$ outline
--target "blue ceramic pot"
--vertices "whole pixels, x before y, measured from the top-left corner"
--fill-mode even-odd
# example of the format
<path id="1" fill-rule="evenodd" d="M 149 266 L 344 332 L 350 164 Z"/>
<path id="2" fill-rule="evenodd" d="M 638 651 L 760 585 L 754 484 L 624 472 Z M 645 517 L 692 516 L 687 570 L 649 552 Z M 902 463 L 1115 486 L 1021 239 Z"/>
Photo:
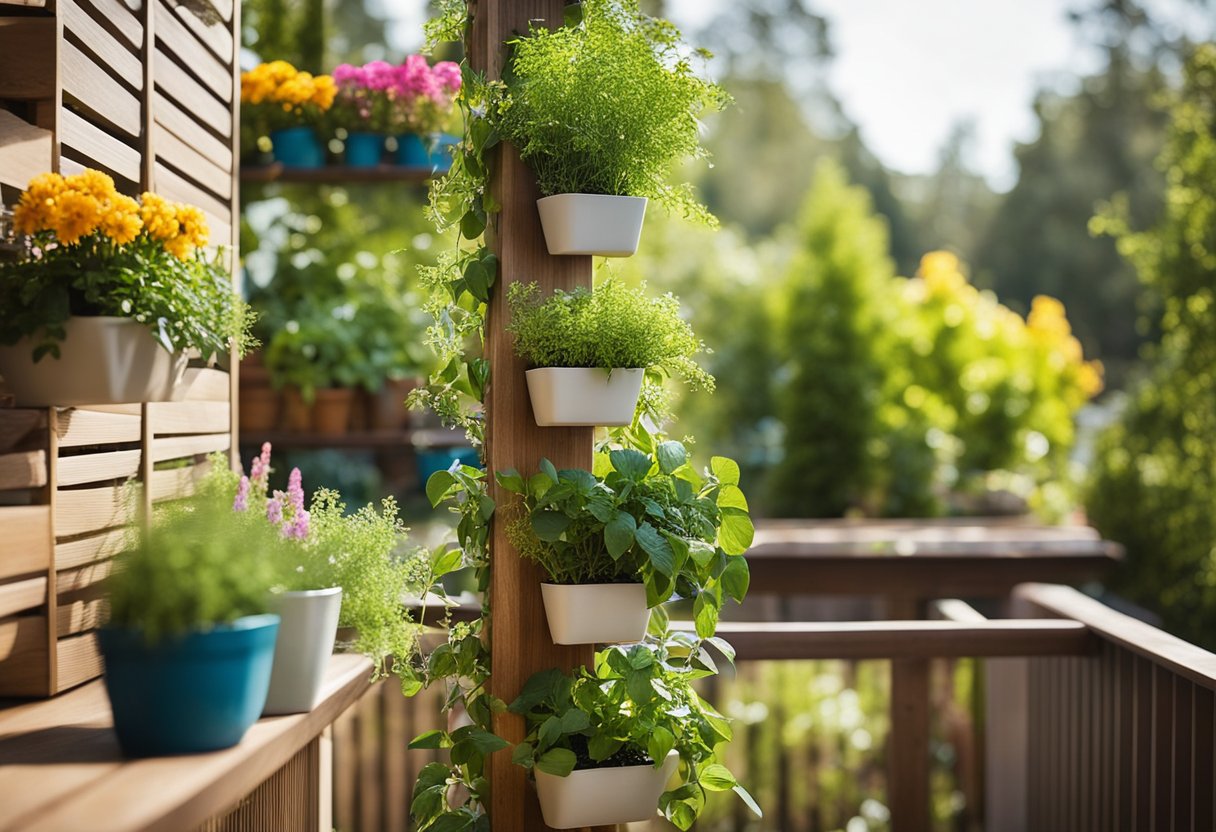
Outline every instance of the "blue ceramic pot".
<path id="1" fill-rule="evenodd" d="M 430 476 L 439 471 L 447 470 L 458 459 L 462 464 L 474 467 L 480 467 L 481 463 L 478 453 L 473 447 L 453 447 L 447 448 L 417 451 L 416 458 L 421 487 L 425 492 L 425 485 Z"/>
<path id="2" fill-rule="evenodd" d="M 312 127 L 299 126 L 273 131 L 269 134 L 273 147 L 273 159 L 286 167 L 303 168 L 321 168 L 325 161 L 324 148 Z"/>
<path id="3" fill-rule="evenodd" d="M 441 173 L 450 170 L 455 146 L 461 141 L 460 137 L 448 134 L 437 133 L 426 136 L 415 134 L 406 134 L 398 137 L 397 163 L 404 166 L 423 167 Z"/>
<path id="4" fill-rule="evenodd" d="M 266 614 L 243 617 L 232 623 L 164 639 L 150 646 L 139 631 L 105 628 L 99 632 L 99 642 L 105 665 L 104 679 L 113 712 L 115 728 L 124 755 L 139 757 L 211 751 L 236 745 L 262 712 L 267 696 L 275 642 L 280 621 L 279 616 Z"/>
<path id="5" fill-rule="evenodd" d="M 348 166 L 360 168 L 374 167 L 380 164 L 384 145 L 384 136 L 376 133 L 360 132 L 350 132 L 345 142 L 345 161 Z"/>

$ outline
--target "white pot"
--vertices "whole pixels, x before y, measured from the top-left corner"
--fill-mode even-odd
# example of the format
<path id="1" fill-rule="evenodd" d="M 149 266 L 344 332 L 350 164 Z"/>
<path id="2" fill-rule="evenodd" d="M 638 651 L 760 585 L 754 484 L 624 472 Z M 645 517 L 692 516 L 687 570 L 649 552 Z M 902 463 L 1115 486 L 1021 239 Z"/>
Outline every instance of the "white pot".
<path id="1" fill-rule="evenodd" d="M 599 368 L 569 368 L 549 367 L 527 370 L 526 377 L 534 416 L 538 426 L 627 426 L 632 422 L 644 376 L 644 369 L 616 368 L 609 372 Z"/>
<path id="2" fill-rule="evenodd" d="M 552 641 L 556 644 L 602 644 L 643 641 L 649 620 L 645 587 L 641 583 L 565 585 L 542 583 L 542 596 Z"/>
<path id="3" fill-rule="evenodd" d="M 31 358 L 37 341 L 25 337 L 12 346 L 0 346 L 0 374 L 21 406 L 76 406 L 170 400 L 186 369 L 187 359 L 184 353 L 169 353 L 145 325 L 129 318 L 105 316 L 74 316 L 65 321 L 66 338 L 59 344 L 60 359 L 47 354 L 36 364 Z"/>
<path id="4" fill-rule="evenodd" d="M 283 592 L 274 596 L 271 611 L 281 616 L 281 622 L 277 637 L 268 695 L 263 715 L 309 712 L 316 705 L 329 659 L 333 652 L 341 604 L 342 588 L 335 587 L 317 590 Z"/>
<path id="5" fill-rule="evenodd" d="M 679 755 L 673 750 L 658 770 L 650 765 L 589 769 L 571 772 L 566 778 L 535 771 L 536 784 L 543 817 L 547 826 L 556 829 L 566 829 L 644 821 L 656 818 L 659 799 L 675 770 Z"/>
<path id="6" fill-rule="evenodd" d="M 648 199 L 637 197 L 591 194 L 559 194 L 539 199 L 537 204 L 548 250 L 551 255 L 595 255 L 609 257 L 630 257 L 637 251 Z"/>

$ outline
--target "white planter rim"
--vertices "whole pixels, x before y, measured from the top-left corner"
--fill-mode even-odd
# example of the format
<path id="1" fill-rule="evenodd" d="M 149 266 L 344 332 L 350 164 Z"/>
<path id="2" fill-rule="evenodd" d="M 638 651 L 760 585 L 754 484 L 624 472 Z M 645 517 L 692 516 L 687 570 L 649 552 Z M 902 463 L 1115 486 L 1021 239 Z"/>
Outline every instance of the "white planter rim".
<path id="1" fill-rule="evenodd" d="M 626 426 L 632 423 L 645 374 L 645 368 L 538 367 L 526 371 L 525 375 L 534 418 L 538 426 Z"/>
<path id="2" fill-rule="evenodd" d="M 592 255 L 610 257 L 632 256 L 638 248 L 648 200 L 644 197 L 601 194 L 564 193 L 550 195 L 536 200 L 548 251 L 552 255 Z"/>
<path id="3" fill-rule="evenodd" d="M 334 595 L 342 592 L 342 587 L 337 586 L 320 589 L 296 590 L 284 590 L 273 592 L 274 595 L 282 597 L 316 597 Z"/>
<path id="4" fill-rule="evenodd" d="M 572 771 L 565 778 L 535 770 L 536 786 L 546 824 L 556 829 L 569 829 L 590 826 L 620 824 L 646 821 L 656 817 L 659 799 L 672 775 L 679 758 L 673 749 L 657 768 L 654 764 L 596 767 Z"/>
<path id="5" fill-rule="evenodd" d="M 594 644 L 635 643 L 644 639 L 650 618 L 645 585 L 639 582 L 577 584 L 561 584 L 541 582 L 542 600 L 551 638 L 555 644 Z"/>

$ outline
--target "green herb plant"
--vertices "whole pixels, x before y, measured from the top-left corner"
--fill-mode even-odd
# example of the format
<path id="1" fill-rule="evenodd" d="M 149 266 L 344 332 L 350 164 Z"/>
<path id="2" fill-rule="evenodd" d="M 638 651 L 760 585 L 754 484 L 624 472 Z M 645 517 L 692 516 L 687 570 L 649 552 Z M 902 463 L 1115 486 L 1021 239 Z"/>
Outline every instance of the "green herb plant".
<path id="1" fill-rule="evenodd" d="M 706 208 L 697 201 L 689 184 L 673 185 L 667 180 L 674 166 L 683 160 L 708 156 L 700 141 L 701 115 L 724 108 L 730 99 L 723 89 L 699 76 L 692 59 L 703 61 L 711 56 L 702 50 L 693 55 L 672 23 L 640 13 L 638 0 L 584 0 L 566 26 L 550 29 L 539 23 L 525 36 L 511 41 L 512 53 L 507 73 L 508 94 L 498 116 L 500 133 L 517 147 L 521 156 L 534 170 L 542 194 L 581 193 L 648 197 L 687 217 L 710 224 L 716 222 Z"/>
<path id="2" fill-rule="evenodd" d="M 709 791 L 733 791 L 760 817 L 759 806 L 726 766 L 716 762 L 715 749 L 733 736 L 729 722 L 693 690 L 692 681 L 717 673 L 717 666 L 706 647 L 711 644 L 731 663 L 735 652 L 725 640 L 715 637 L 703 640 L 689 633 L 675 632 L 637 644 L 612 646 L 596 654 L 594 669 L 580 668 L 569 674 L 553 668 L 530 677 L 509 711 L 523 715 L 528 729 L 525 739 L 514 747 L 512 758 L 517 765 L 562 777 L 574 770 L 620 765 L 652 764 L 659 768 L 672 750 L 679 754 L 678 784 L 661 796 L 658 809 L 678 828 L 688 830 L 699 815 Z"/>
<path id="3" fill-rule="evenodd" d="M 743 554 L 752 542 L 754 532 L 744 495 L 738 486 L 738 467 L 732 460 L 714 456 L 709 470 L 700 476 L 689 462 L 686 446 L 676 441 L 662 441 L 651 455 L 628 447 L 598 452 L 594 472 L 576 469 L 559 471 L 546 459 L 527 481 L 514 470 L 498 474 L 499 486 L 520 496 L 520 513 L 509 523 L 508 534 L 521 555 L 539 564 L 555 584 L 635 581 L 646 585 L 648 605 L 654 607 L 676 596 L 693 600 L 698 635 L 712 637 L 725 598 L 741 602 L 749 585 L 749 570 Z"/>

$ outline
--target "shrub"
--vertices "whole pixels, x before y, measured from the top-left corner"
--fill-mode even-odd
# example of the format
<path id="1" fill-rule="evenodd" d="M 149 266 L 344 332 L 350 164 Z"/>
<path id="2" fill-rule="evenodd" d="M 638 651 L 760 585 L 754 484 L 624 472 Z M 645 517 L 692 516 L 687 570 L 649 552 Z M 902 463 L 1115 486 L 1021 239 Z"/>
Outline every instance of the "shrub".
<path id="1" fill-rule="evenodd" d="M 637 0 L 587 0 L 581 4 L 582 22 L 550 30 L 541 25 L 512 42 L 512 59 L 507 74 L 509 94 L 501 109 L 501 130 L 535 172 L 542 194 L 577 193 L 623 195 L 653 198 L 671 209 L 710 223 L 713 217 L 693 196 L 689 185 L 673 186 L 666 182 L 672 166 L 683 159 L 707 156 L 699 140 L 701 114 L 721 108 L 729 101 L 724 91 L 696 75 L 678 30 L 668 22 L 640 14 Z"/>

